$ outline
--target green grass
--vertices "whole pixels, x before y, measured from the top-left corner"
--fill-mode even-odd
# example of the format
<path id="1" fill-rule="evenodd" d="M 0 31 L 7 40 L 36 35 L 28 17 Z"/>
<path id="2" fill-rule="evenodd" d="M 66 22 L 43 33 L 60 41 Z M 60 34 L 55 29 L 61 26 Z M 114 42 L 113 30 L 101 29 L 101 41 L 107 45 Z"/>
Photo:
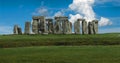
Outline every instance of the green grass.
<path id="1" fill-rule="evenodd" d="M 81 45 L 120 45 L 120 34 L 118 33 L 114 34 L 116 33 L 112 34 L 106 34 L 90 35 L 1 35 L 0 38 L 0 48 L 14 47 L 18 47 L 33 46 L 51 46 L 55 45 L 53 46 L 67 45 L 71 45 L 75 46 L 78 45 L 76 46 Z"/>
<path id="2" fill-rule="evenodd" d="M 34 47 L 30 47 L 14 48 L 1 48 L 0 51 L 0 63 L 120 63 L 120 46 L 118 45 L 116 46 L 48 46 Z"/>

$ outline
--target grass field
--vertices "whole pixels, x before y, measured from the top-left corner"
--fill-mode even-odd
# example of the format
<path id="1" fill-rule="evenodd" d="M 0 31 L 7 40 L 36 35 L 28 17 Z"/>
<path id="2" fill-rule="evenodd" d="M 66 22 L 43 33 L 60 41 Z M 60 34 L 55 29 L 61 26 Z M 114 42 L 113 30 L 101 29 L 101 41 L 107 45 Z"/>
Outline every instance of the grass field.
<path id="1" fill-rule="evenodd" d="M 118 33 L 114 34 L 106 34 L 90 35 L 1 35 L 0 38 L 0 48 L 16 47 L 20 47 L 31 46 L 54 46 L 69 45 L 75 46 L 84 45 L 120 45 L 120 34 Z"/>
<path id="2" fill-rule="evenodd" d="M 33 47 L 29 47 L 13 48 L 1 48 L 0 51 L 0 63 L 120 63 L 120 46 L 118 45 L 116 46 L 49 46 Z"/>

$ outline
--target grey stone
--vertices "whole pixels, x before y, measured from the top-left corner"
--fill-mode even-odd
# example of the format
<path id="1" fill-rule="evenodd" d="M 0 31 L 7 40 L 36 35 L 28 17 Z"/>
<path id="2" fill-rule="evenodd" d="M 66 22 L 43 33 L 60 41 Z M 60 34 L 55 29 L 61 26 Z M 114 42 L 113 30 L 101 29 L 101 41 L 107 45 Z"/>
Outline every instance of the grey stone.
<path id="1" fill-rule="evenodd" d="M 22 34 L 22 30 L 19 26 L 18 29 L 18 34 L 22 35 L 20 34 Z"/>
<path id="2" fill-rule="evenodd" d="M 46 19 L 47 23 L 48 21 L 47 25 L 47 29 L 49 34 L 53 34 L 54 33 L 53 20 L 54 19 Z"/>
<path id="3" fill-rule="evenodd" d="M 93 34 L 93 22 L 89 22 L 88 25 L 88 34 Z"/>
<path id="4" fill-rule="evenodd" d="M 38 19 L 34 19 L 33 17 L 32 27 L 32 31 L 34 34 L 38 34 Z"/>
<path id="5" fill-rule="evenodd" d="M 76 34 L 80 34 L 80 20 L 78 19 L 74 24 L 74 33 Z"/>
<path id="6" fill-rule="evenodd" d="M 30 34 L 30 29 L 31 23 L 29 22 L 25 22 L 25 32 L 24 33 L 26 34 Z"/>
<path id="7" fill-rule="evenodd" d="M 55 33 L 58 34 L 66 34 L 67 32 L 67 25 L 68 17 L 62 16 L 58 17 L 55 17 L 55 22 L 56 20 L 55 25 Z"/>
<path id="8" fill-rule="evenodd" d="M 16 34 L 18 34 L 18 25 L 14 25 L 13 33 Z"/>
<path id="9" fill-rule="evenodd" d="M 97 34 L 98 32 L 98 20 L 94 20 L 92 21 L 93 25 L 93 30 L 94 34 Z"/>
<path id="10" fill-rule="evenodd" d="M 18 25 L 14 25 L 14 28 L 13 33 L 16 34 L 22 34 L 22 30 Z"/>
<path id="11" fill-rule="evenodd" d="M 35 34 L 40 34 L 38 33 L 43 34 L 47 34 L 46 23 L 44 16 L 33 16 L 33 22 L 32 27 L 33 25 L 32 29 Z"/>
<path id="12" fill-rule="evenodd" d="M 88 33 L 87 30 L 88 30 L 87 21 L 86 22 L 84 18 L 82 21 L 82 34 L 87 34 Z"/>
<path id="13" fill-rule="evenodd" d="M 55 21 L 54 28 L 54 33 L 56 34 L 60 34 L 62 32 L 61 29 L 61 25 L 59 19 L 60 18 L 55 17 Z"/>
<path id="14" fill-rule="evenodd" d="M 67 34 L 72 34 L 72 23 L 69 21 L 67 21 Z"/>

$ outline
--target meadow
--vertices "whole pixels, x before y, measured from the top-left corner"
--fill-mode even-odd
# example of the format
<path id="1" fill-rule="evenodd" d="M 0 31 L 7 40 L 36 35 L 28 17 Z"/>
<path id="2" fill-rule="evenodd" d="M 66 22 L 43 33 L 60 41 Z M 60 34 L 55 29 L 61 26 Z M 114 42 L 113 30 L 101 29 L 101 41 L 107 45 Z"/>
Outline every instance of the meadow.
<path id="1" fill-rule="evenodd" d="M 73 46 L 88 45 L 120 45 L 120 34 L 118 33 L 114 33 L 110 34 L 105 34 L 89 35 L 73 35 L 75 34 L 67 35 L 54 35 L 56 34 L 52 35 L 53 34 L 47 35 L 0 35 L 0 48 L 4 48 L 15 47 L 21 47 L 36 46 Z"/>
<path id="2" fill-rule="evenodd" d="M 0 63 L 120 63 L 120 47 L 119 45 L 113 46 L 43 46 L 31 47 L 27 47 L 11 48 L 1 48 L 0 51 Z"/>
<path id="3" fill-rule="evenodd" d="M 106 34 L 88 35 L 73 35 L 75 34 L 67 35 L 32 35 L 0 35 L 0 63 L 120 63 L 120 34 L 118 33 L 114 33 L 110 34 Z"/>

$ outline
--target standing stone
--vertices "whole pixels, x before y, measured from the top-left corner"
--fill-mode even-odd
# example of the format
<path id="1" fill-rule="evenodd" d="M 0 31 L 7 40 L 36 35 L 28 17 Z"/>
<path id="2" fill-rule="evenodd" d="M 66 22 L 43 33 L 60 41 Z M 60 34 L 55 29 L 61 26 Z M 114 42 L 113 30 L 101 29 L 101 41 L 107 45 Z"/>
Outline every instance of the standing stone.
<path id="1" fill-rule="evenodd" d="M 60 22 L 56 21 L 54 27 L 54 32 L 56 35 L 59 31 L 60 27 L 59 28 L 59 23 Z"/>
<path id="2" fill-rule="evenodd" d="M 88 25 L 88 34 L 93 34 L 93 22 L 89 22 Z"/>
<path id="3" fill-rule="evenodd" d="M 80 23 L 79 18 L 74 24 L 74 30 L 75 34 L 80 34 Z"/>
<path id="4" fill-rule="evenodd" d="M 84 18 L 82 21 L 82 34 L 87 34 L 87 28 L 88 30 L 87 22 L 87 20 L 86 22 Z"/>
<path id="5" fill-rule="evenodd" d="M 48 32 L 49 34 L 53 34 L 54 32 L 53 23 L 53 19 L 47 19 L 45 20 L 49 23 L 47 24 L 48 26 L 47 25 Z"/>
<path id="6" fill-rule="evenodd" d="M 42 32 L 40 33 L 45 34 L 47 32 L 46 27 L 46 22 L 44 17 L 42 16 L 40 17 L 39 18 L 39 23 L 38 28 L 39 26 L 39 32 Z"/>
<path id="7" fill-rule="evenodd" d="M 60 17 L 55 17 L 56 24 L 55 22 L 56 26 L 55 24 L 55 33 L 58 34 L 67 34 L 66 28 L 67 30 L 67 24 L 66 26 L 68 19 L 68 17 L 62 16 Z"/>
<path id="8" fill-rule="evenodd" d="M 18 29 L 18 34 L 22 35 L 20 34 L 22 34 L 22 30 L 19 26 Z"/>
<path id="9" fill-rule="evenodd" d="M 72 23 L 69 21 L 67 21 L 67 34 L 72 34 Z"/>
<path id="10" fill-rule="evenodd" d="M 26 22 L 25 25 L 25 34 L 30 34 L 30 26 L 31 26 L 30 22 Z"/>
<path id="11" fill-rule="evenodd" d="M 54 33 L 56 34 L 60 34 L 61 32 L 61 25 L 58 17 L 55 17 L 55 19 L 56 23 L 55 21 Z"/>
<path id="12" fill-rule="evenodd" d="M 34 34 L 38 34 L 38 19 L 37 19 L 33 17 L 32 27 L 32 31 Z"/>
<path id="13" fill-rule="evenodd" d="M 47 34 L 46 23 L 44 16 L 33 16 L 33 22 L 32 27 L 33 25 L 32 30 L 35 34 L 39 34 L 39 33 L 43 34 Z"/>
<path id="14" fill-rule="evenodd" d="M 98 20 L 94 20 L 92 21 L 93 25 L 93 30 L 94 34 L 97 34 L 98 32 Z"/>
<path id="15" fill-rule="evenodd" d="M 63 34 L 67 34 L 68 30 L 68 23 L 67 25 L 68 20 L 66 19 L 62 21 L 62 28 Z"/>
<path id="16" fill-rule="evenodd" d="M 13 32 L 14 34 L 18 34 L 18 25 L 14 25 L 14 29 Z"/>

